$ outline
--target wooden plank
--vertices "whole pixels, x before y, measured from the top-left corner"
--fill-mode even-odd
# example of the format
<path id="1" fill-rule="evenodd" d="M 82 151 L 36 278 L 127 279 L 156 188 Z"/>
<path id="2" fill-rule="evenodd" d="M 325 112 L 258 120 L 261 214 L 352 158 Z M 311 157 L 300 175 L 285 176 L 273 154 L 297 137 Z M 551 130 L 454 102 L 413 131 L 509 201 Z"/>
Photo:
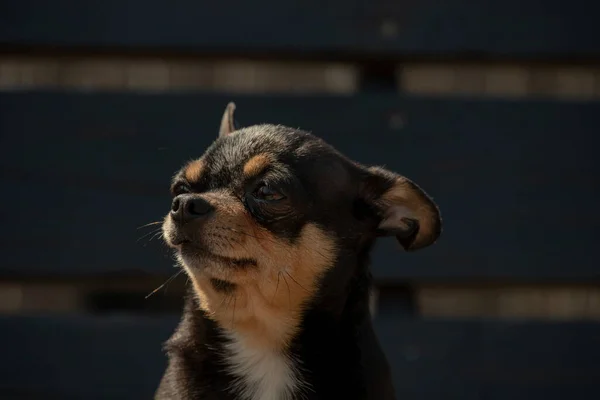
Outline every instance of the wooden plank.
<path id="1" fill-rule="evenodd" d="M 436 399 L 547 400 L 597 398 L 600 393 L 600 348 L 597 344 L 600 328 L 600 323 L 559 323 L 469 320 L 419 320 L 398 318 L 393 304 L 387 303 L 376 317 L 376 329 L 392 366 L 398 399 L 432 400 Z M 146 317 L 121 315 L 112 317 L 56 316 L 0 317 L 0 338 L 3 343 L 11 343 L 3 351 L 3 361 L 0 365 L 0 396 L 4 399 L 150 399 L 158 383 L 166 361 L 160 345 L 171 333 L 177 321 L 176 317 Z"/>
<path id="2" fill-rule="evenodd" d="M 299 56 L 313 54 L 332 56 L 340 55 L 425 56 L 517 57 L 531 59 L 548 57 L 569 58 L 577 57 L 597 58 L 600 53 L 596 40 L 600 33 L 594 14 L 585 0 L 560 1 L 542 5 L 535 2 L 524 3 L 518 0 L 495 2 L 473 2 L 468 0 L 401 2 L 355 0 L 319 2 L 281 2 L 273 0 L 260 0 L 249 3 L 241 0 L 234 0 L 224 3 L 180 0 L 175 7 L 166 2 L 151 2 L 140 0 L 110 0 L 81 2 L 76 0 L 19 0 L 0 3 L 0 44 L 14 48 L 34 47 L 63 48 L 82 47 L 100 49 L 155 50 L 171 50 L 198 53 L 205 52 L 237 54 L 268 53 L 277 52 Z"/>
<path id="3" fill-rule="evenodd" d="M 600 347 L 596 344 L 600 328 L 600 323 L 564 323 L 470 320 L 429 320 L 419 321 L 399 318 L 393 308 L 379 310 L 376 327 L 383 347 L 390 359 L 398 398 L 411 400 L 434 399 L 447 399 L 476 400 L 483 399 L 550 400 L 597 398 L 600 394 L 600 370 L 597 366 L 600 359 Z"/>
<path id="4" fill-rule="evenodd" d="M 155 240 L 145 248 L 135 241 L 147 231 L 135 229 L 140 225 L 161 219 L 169 204 L 167 189 L 171 175 L 188 159 L 199 156 L 216 136 L 218 118 L 229 99 L 238 102 L 238 118 L 243 125 L 268 121 L 311 130 L 356 160 L 369 164 L 383 164 L 417 181 L 435 198 L 443 212 L 445 229 L 437 245 L 416 253 L 403 254 L 393 240 L 383 240 L 376 250 L 373 269 L 381 280 L 466 278 L 470 279 L 565 280 L 594 280 L 600 277 L 594 256 L 600 220 L 594 211 L 600 196 L 595 180 L 600 170 L 594 139 L 599 129 L 600 102 L 512 101 L 469 99 L 402 97 L 395 95 L 325 96 L 234 96 L 203 94 L 93 94 L 40 92 L 0 94 L 0 167 L 4 189 L 11 205 L 1 211 L 2 225 L 12 227 L 0 232 L 3 261 L 0 272 L 5 275 L 60 275 L 142 271 L 170 273 L 172 263 L 165 249 Z"/>
<path id="5" fill-rule="evenodd" d="M 7 399 L 147 399 L 152 397 L 166 365 L 166 359 L 162 351 L 162 344 L 171 334 L 177 322 L 177 317 L 147 317 L 122 315 L 110 317 L 73 317 L 69 316 L 23 317 L 0 317 L 0 336 L 4 343 L 11 343 L 4 348 L 0 368 L 0 398 Z"/>
<path id="6" fill-rule="evenodd" d="M 0 89 L 9 91 L 38 89 L 100 91 L 210 91 L 260 93 L 325 93 L 348 94 L 356 92 L 358 87 L 358 69 L 354 64 L 337 62 L 279 61 L 192 58 L 183 56 L 159 57 L 141 57 L 134 55 L 76 55 L 60 57 L 53 55 L 30 55 L 4 56 L 0 55 Z"/>
<path id="7" fill-rule="evenodd" d="M 600 320 L 600 285 L 566 285 L 562 284 L 548 285 L 431 285 L 418 285 L 415 291 L 415 302 L 420 316 L 449 318 L 456 317 L 474 318 L 479 317 L 543 319 L 566 320 Z"/>
<path id="8" fill-rule="evenodd" d="M 1 280 L 0 285 L 0 314 L 42 314 L 59 313 L 63 314 L 82 313 L 152 313 L 179 312 L 182 307 L 188 281 L 182 270 L 178 268 L 173 270 L 173 279 L 168 280 L 164 275 L 144 276 L 137 274 L 126 277 L 121 276 L 117 279 L 109 276 L 105 277 L 91 276 L 77 278 Z"/>

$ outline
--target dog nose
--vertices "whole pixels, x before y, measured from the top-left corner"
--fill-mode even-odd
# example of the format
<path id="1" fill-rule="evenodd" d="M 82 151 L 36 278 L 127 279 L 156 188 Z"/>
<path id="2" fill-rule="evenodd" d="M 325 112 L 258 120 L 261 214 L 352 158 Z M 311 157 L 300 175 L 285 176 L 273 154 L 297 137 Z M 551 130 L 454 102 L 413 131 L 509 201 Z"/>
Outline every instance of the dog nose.
<path id="1" fill-rule="evenodd" d="M 206 217 L 211 214 L 214 209 L 212 205 L 202 198 L 188 194 L 184 194 L 178 196 L 173 199 L 172 206 L 170 214 L 175 221 L 184 222 L 184 223 L 189 222 L 195 219 Z"/>

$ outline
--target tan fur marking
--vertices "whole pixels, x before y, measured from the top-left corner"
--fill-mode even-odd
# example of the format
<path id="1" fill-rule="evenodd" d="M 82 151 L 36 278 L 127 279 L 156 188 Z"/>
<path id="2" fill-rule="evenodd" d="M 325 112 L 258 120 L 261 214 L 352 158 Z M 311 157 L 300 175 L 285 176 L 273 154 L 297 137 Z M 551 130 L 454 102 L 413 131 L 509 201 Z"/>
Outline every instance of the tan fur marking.
<path id="1" fill-rule="evenodd" d="M 253 346 L 279 349 L 284 348 L 295 333 L 299 325 L 304 306 L 316 294 L 318 279 L 331 265 L 334 245 L 332 239 L 314 225 L 307 225 L 297 246 L 291 246 L 281 243 L 277 243 L 273 236 L 260 232 L 253 246 L 261 243 L 264 247 L 252 249 L 253 251 L 271 254 L 271 259 L 260 257 L 258 271 L 253 271 L 240 283 L 231 297 L 215 291 L 209 281 L 209 275 L 193 275 L 192 280 L 200 300 L 201 307 L 211 315 L 222 327 L 231 329 L 239 333 Z"/>
<path id="2" fill-rule="evenodd" d="M 190 182 L 197 182 L 200 178 L 202 174 L 204 168 L 204 164 L 202 160 L 196 160 L 189 163 L 186 167 L 184 174 L 185 178 Z"/>
<path id="3" fill-rule="evenodd" d="M 203 238 L 207 238 L 209 248 L 216 254 L 227 257 L 240 258 L 253 258 L 258 262 L 256 267 L 240 268 L 224 267 L 216 262 L 203 260 L 203 268 L 194 268 L 191 260 L 180 259 L 191 279 L 202 309 L 223 328 L 238 333 L 250 346 L 278 350 L 286 347 L 298 328 L 304 308 L 317 292 L 319 277 L 333 265 L 335 254 L 335 240 L 316 225 L 309 224 L 304 227 L 297 242 L 293 245 L 276 237 L 253 221 L 239 201 L 223 201 L 223 196 L 218 193 L 212 193 L 205 196 L 208 200 L 218 205 L 217 216 L 203 228 Z M 216 291 L 210 282 L 210 278 L 217 278 L 236 284 L 235 292 L 228 294 Z"/>
<path id="4" fill-rule="evenodd" d="M 418 247 L 422 242 L 426 242 L 432 236 L 436 234 L 433 230 L 435 226 L 435 222 L 438 218 L 437 212 L 430 203 L 430 200 L 425 197 L 415 185 L 404 177 L 399 177 L 396 181 L 393 187 L 384 194 L 381 199 L 382 203 L 388 206 L 394 204 L 399 204 L 403 205 L 412 211 L 420 222 L 420 228 L 413 245 L 414 247 Z"/>
<path id="5" fill-rule="evenodd" d="M 253 157 L 248 161 L 246 163 L 243 168 L 243 172 L 246 177 L 251 177 L 255 176 L 259 174 L 263 171 L 270 165 L 271 161 L 270 157 L 266 154 L 262 153 L 264 154 L 259 154 Z"/>

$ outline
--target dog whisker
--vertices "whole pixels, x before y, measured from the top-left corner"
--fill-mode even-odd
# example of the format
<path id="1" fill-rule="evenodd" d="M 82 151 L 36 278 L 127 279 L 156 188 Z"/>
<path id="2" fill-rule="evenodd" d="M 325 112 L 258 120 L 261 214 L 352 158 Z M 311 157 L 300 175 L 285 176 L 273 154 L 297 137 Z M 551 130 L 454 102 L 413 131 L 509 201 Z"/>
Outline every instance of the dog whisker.
<path id="1" fill-rule="evenodd" d="M 231 324 L 233 328 L 235 321 L 235 312 L 236 308 L 237 296 L 234 296 L 234 304 L 233 308 L 232 319 Z"/>
<path id="2" fill-rule="evenodd" d="M 227 294 L 223 296 L 223 298 L 220 303 L 218 307 L 218 309 L 222 309 L 225 304 L 226 301 L 229 301 L 232 296 L 233 295 Z M 227 307 L 227 305 L 225 308 L 226 311 Z"/>
<path id="3" fill-rule="evenodd" d="M 157 232 L 147 241 L 149 242 L 156 238 L 157 237 L 163 236 L 161 235 L 163 234 L 162 230 Z"/>
<path id="4" fill-rule="evenodd" d="M 293 281 L 294 282 L 306 292 L 309 293 L 311 292 L 308 290 L 299 283 L 289 272 L 284 270 L 283 272 L 289 276 Z"/>
<path id="5" fill-rule="evenodd" d="M 245 235 L 253 238 L 257 240 L 266 240 L 273 244 L 280 244 L 275 241 L 267 237 L 263 237 L 259 238 L 254 235 L 251 234 L 242 230 L 237 230 L 230 227 L 219 227 L 222 229 L 229 230 L 239 234 Z M 311 252 L 313 252 L 319 255 L 323 258 L 328 258 L 328 257 L 319 251 L 315 249 L 311 249 Z M 286 252 L 291 255 L 292 253 L 289 249 L 285 249 Z"/>
<path id="6" fill-rule="evenodd" d="M 273 302 L 277 293 L 279 284 L 280 278 L 282 272 L 280 271 L 278 271 L 278 275 L 277 280 L 275 292 L 274 291 L 272 302 Z"/>
<path id="7" fill-rule="evenodd" d="M 171 276 L 161 285 L 155 289 L 144 298 L 147 299 L 155 293 L 162 289 L 166 285 L 172 281 L 183 272 L 183 269 L 181 269 Z"/>
<path id="8" fill-rule="evenodd" d="M 273 244 L 278 244 L 277 242 L 267 237 L 259 238 L 247 232 L 240 230 L 236 230 L 232 228 L 228 227 L 221 227 L 221 229 L 224 229 L 232 231 L 236 233 L 248 236 L 253 238 L 257 240 L 266 240 Z M 291 255 L 292 253 L 289 249 L 285 249 L 286 252 Z"/>
<path id="9" fill-rule="evenodd" d="M 151 235 L 156 234 L 156 233 L 161 231 L 161 228 L 159 228 L 145 234 L 136 240 L 136 242 L 138 242 Z"/>
<path id="10" fill-rule="evenodd" d="M 287 287 L 288 291 L 288 305 L 291 309 L 292 304 L 291 299 L 291 291 L 288 283 L 286 277 L 285 279 L 285 275 L 282 275 L 284 281 Z"/>
<path id="11" fill-rule="evenodd" d="M 235 243 L 243 248 L 246 254 L 251 254 L 245 244 L 238 240 L 229 236 L 226 237 L 222 236 L 218 236 L 221 238 L 227 241 L 231 248 L 235 250 L 235 247 L 231 242 Z M 231 228 L 225 227 L 217 227 L 224 230 L 232 231 L 236 233 L 246 233 L 244 232 L 236 231 Z"/>
<path id="12" fill-rule="evenodd" d="M 254 296 L 249 296 L 250 301 L 252 305 L 251 310 L 255 310 Z"/>
<path id="13" fill-rule="evenodd" d="M 137 229 L 141 229 L 147 227 L 159 224 L 161 224 L 164 222 L 162 221 L 153 221 L 155 222 L 151 222 L 147 224 L 137 227 Z"/>

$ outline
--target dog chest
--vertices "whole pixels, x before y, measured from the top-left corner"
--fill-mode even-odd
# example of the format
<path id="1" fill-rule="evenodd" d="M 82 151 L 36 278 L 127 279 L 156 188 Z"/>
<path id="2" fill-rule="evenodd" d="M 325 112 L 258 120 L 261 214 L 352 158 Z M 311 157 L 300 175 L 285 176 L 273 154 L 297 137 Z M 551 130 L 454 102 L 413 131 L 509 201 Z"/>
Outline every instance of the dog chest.
<path id="1" fill-rule="evenodd" d="M 227 335 L 229 340 L 225 348 L 226 354 L 224 354 L 230 372 L 235 378 L 231 390 L 246 400 L 283 400 L 292 399 L 293 394 L 299 389 L 301 385 L 292 360 L 286 355 L 277 350 L 251 347 L 246 344 L 243 339 L 233 334 Z"/>

